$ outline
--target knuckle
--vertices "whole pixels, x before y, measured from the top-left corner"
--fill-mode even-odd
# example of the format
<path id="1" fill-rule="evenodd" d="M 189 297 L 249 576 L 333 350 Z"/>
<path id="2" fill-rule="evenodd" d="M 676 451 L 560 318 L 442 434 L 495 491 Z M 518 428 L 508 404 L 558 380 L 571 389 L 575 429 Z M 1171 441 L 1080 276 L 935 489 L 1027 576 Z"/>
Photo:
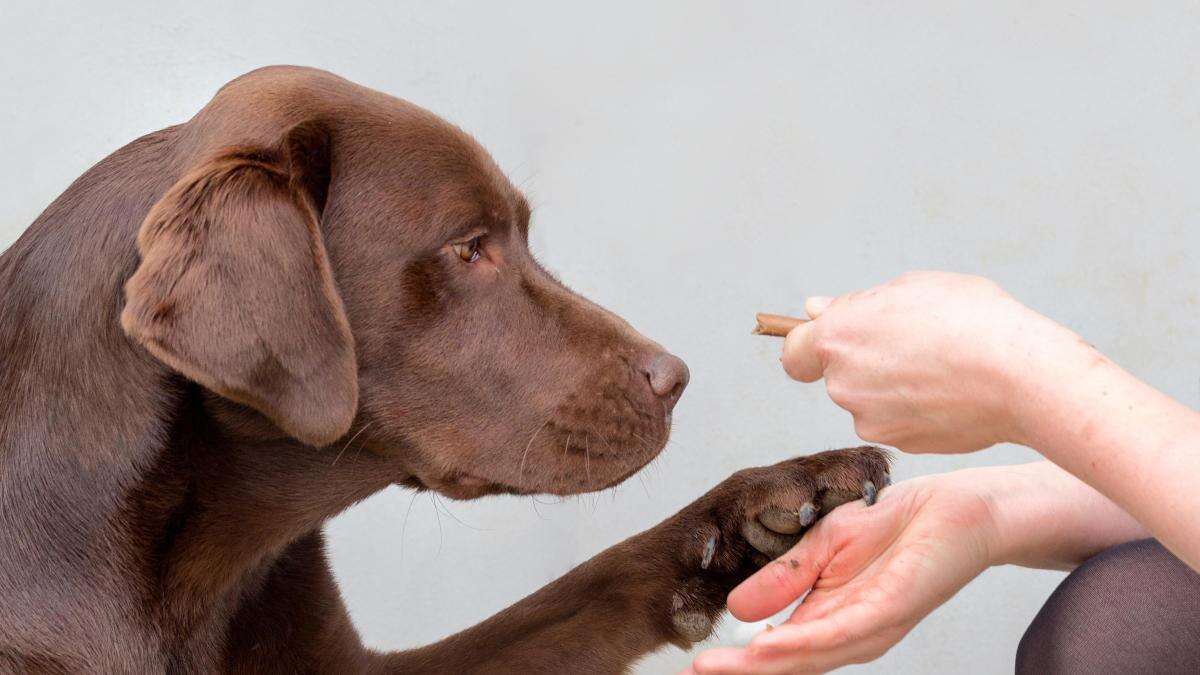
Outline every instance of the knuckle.
<path id="1" fill-rule="evenodd" d="M 784 339 L 784 345 L 782 353 L 784 359 L 793 358 L 799 355 L 803 349 L 803 344 L 804 331 L 797 329 L 792 329 Z"/>
<path id="2" fill-rule="evenodd" d="M 963 275 L 962 277 L 966 284 L 982 291 L 986 291 L 994 293 L 999 293 L 1004 291 L 999 284 L 989 278 L 977 275 Z"/>
<path id="3" fill-rule="evenodd" d="M 781 361 L 783 367 L 786 374 L 790 377 L 797 380 L 805 380 L 809 379 L 809 370 L 807 367 L 807 360 L 801 355 L 795 352 L 785 352 Z"/>
<path id="4" fill-rule="evenodd" d="M 785 371 L 792 378 L 804 381 L 811 381 L 821 377 L 826 362 L 823 350 L 821 336 L 823 332 L 815 322 L 805 325 L 787 336 L 781 358 L 781 362 Z"/>
<path id="5" fill-rule="evenodd" d="M 869 442 L 886 443 L 885 433 L 879 426 L 871 421 L 861 416 L 855 416 L 854 421 L 854 426 L 856 434 L 862 439 Z"/>
<path id="6" fill-rule="evenodd" d="M 854 429 L 857 435 L 865 440 L 867 435 L 872 431 L 873 425 L 864 415 L 858 414 L 853 414 L 853 423 Z"/>
<path id="7" fill-rule="evenodd" d="M 826 370 L 831 365 L 835 363 L 839 355 L 841 342 L 838 334 L 840 330 L 836 327 L 824 327 L 819 330 L 815 330 L 810 342 L 810 349 L 817 360 Z"/>
<path id="8" fill-rule="evenodd" d="M 850 387 L 840 378 L 832 378 L 826 380 L 826 388 L 828 397 L 843 408 L 850 409 L 850 405 L 852 401 L 852 392 Z"/>
<path id="9" fill-rule="evenodd" d="M 855 634 L 841 621 L 836 621 L 831 624 L 829 640 L 827 644 L 831 648 L 836 648 L 845 646 L 853 643 L 856 638 Z"/>
<path id="10" fill-rule="evenodd" d="M 815 327 L 812 333 L 810 342 L 812 351 L 823 363 L 827 363 L 829 359 L 834 353 L 835 340 L 833 331 L 823 326 L 821 327 Z"/>

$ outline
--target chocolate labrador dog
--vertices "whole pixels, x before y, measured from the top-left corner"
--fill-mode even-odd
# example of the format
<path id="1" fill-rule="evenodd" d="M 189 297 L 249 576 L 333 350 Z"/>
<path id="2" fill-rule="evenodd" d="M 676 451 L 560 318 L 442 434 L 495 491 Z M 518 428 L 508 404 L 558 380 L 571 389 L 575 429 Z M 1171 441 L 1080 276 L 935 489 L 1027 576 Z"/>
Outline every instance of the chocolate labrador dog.
<path id="1" fill-rule="evenodd" d="M 686 646 L 707 636 L 733 585 L 783 552 L 816 517 L 841 502 L 873 495 L 888 478 L 885 454 L 873 447 L 834 451 L 737 473 L 666 521 L 607 550 L 486 622 L 427 647 L 383 655 L 361 646 L 324 559 L 322 522 L 391 483 L 468 500 L 490 494 L 572 494 L 612 487 L 640 469 L 665 446 L 674 406 L 689 379 L 685 364 L 608 312 L 569 291 L 538 265 L 527 248 L 530 208 L 481 147 L 466 134 L 418 107 L 317 70 L 275 66 L 235 79 L 189 122 L 142 137 L 102 161 L 72 184 L 0 259 L 0 672 L 286 672 L 618 672 L 665 643 Z"/>

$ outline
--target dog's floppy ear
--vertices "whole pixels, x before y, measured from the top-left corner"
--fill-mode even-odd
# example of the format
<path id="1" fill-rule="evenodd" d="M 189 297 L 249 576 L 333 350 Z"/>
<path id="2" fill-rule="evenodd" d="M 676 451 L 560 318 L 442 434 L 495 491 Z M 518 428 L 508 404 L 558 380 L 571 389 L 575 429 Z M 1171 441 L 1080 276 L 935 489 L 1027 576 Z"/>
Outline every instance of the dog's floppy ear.
<path id="1" fill-rule="evenodd" d="M 174 185 L 149 212 L 137 237 L 142 263 L 125 287 L 126 303 L 121 319 L 124 331 L 165 364 L 220 395 L 258 410 L 291 436 L 313 445 L 326 445 L 347 432 L 357 409 L 357 372 L 353 340 L 318 228 L 318 212 L 324 208 L 330 173 L 329 136 L 318 123 L 302 123 L 288 131 L 278 149 L 234 148 L 192 170 Z"/>

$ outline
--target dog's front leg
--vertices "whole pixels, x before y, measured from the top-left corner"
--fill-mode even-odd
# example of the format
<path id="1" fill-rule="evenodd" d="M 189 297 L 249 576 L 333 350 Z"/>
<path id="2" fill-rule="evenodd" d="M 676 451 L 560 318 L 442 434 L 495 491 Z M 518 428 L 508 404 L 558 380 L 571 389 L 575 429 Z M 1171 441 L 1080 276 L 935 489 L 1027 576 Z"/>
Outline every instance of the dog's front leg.
<path id="1" fill-rule="evenodd" d="M 669 642 L 685 649 L 709 635 L 731 589 L 765 563 L 787 551 L 814 520 L 837 505 L 861 497 L 871 501 L 888 480 L 887 455 L 878 449 L 868 447 L 827 452 L 737 473 L 666 521 L 605 551 L 544 588 L 480 624 L 427 647 L 381 656 L 375 667 L 380 672 L 413 673 L 617 673 L 625 671 L 635 660 Z"/>

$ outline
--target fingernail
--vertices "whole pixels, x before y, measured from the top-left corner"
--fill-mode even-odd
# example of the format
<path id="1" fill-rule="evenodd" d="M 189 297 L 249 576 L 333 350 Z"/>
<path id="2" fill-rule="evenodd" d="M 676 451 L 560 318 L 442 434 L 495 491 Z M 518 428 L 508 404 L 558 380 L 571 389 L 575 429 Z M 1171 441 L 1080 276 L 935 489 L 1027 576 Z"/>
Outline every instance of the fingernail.
<path id="1" fill-rule="evenodd" d="M 833 298 L 825 296 L 812 296 L 807 299 L 805 305 L 806 310 L 810 317 L 813 318 L 825 311 L 832 302 Z"/>

